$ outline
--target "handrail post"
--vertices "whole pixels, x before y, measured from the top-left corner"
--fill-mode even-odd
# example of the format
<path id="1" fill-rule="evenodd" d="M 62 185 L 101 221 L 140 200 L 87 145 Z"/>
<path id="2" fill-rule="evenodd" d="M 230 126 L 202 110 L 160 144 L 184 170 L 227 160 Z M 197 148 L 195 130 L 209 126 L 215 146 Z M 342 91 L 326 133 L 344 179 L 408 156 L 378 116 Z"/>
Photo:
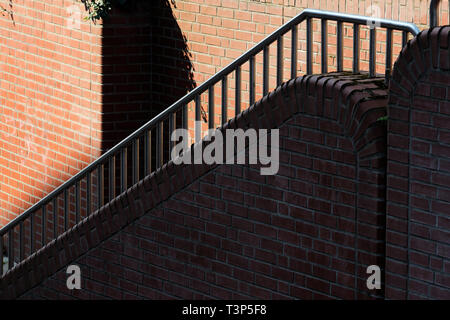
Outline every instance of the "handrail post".
<path id="1" fill-rule="evenodd" d="M 336 49 L 337 53 L 337 71 L 342 73 L 343 69 L 343 25 L 342 21 L 338 21 L 337 24 L 337 29 L 336 33 L 337 39 Z"/>
<path id="2" fill-rule="evenodd" d="M 283 72 L 284 66 L 283 48 L 283 36 L 281 35 L 280 34 L 277 38 L 277 64 L 276 62 L 277 70 L 277 86 L 281 85 L 283 81 Z"/>
<path id="3" fill-rule="evenodd" d="M 325 19 L 321 19 L 321 65 L 322 63 L 321 70 L 322 74 L 327 73 L 328 71 L 328 52 L 327 48 L 328 48 L 327 40 L 328 36 L 327 27 L 327 20 Z"/>
<path id="4" fill-rule="evenodd" d="M 431 0 L 430 4 L 429 15 L 429 22 L 430 28 L 432 28 L 438 25 L 438 8 L 439 0 Z"/>
<path id="5" fill-rule="evenodd" d="M 359 24 L 355 23 L 354 22 L 353 29 L 353 73 L 358 73 L 359 71 L 359 53 L 360 55 L 359 48 L 359 43 L 360 39 L 359 34 Z"/>
<path id="6" fill-rule="evenodd" d="M 385 84 L 388 85 L 389 80 L 391 72 L 392 62 L 392 37 L 393 33 L 392 29 L 387 29 L 386 32 L 386 40 L 385 67 Z"/>
<path id="7" fill-rule="evenodd" d="M 313 36 L 312 22 L 312 18 L 308 17 L 306 23 L 307 23 L 306 30 L 306 43 L 307 47 L 306 52 L 306 72 L 308 75 L 312 74 L 313 70 L 312 69 L 312 60 Z"/>
<path id="8" fill-rule="evenodd" d="M 376 28 L 371 28 L 370 31 L 369 44 L 370 42 L 369 49 L 369 75 L 370 77 L 374 77 L 376 73 Z"/>

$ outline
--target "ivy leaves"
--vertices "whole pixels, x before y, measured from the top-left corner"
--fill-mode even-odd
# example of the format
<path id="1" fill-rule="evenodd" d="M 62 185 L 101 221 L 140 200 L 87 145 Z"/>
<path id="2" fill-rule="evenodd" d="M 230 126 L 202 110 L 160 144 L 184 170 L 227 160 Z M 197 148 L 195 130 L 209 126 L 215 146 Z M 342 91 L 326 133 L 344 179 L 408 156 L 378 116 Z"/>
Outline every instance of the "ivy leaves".
<path id="1" fill-rule="evenodd" d="M 156 0 L 79 0 L 84 4 L 88 14 L 85 18 L 85 20 L 90 20 L 94 22 L 98 20 L 106 18 L 111 10 L 113 6 L 119 7 L 119 8 L 128 10 L 137 8 L 135 6 L 137 2 L 145 3 L 149 3 Z M 174 4 L 175 0 L 169 0 Z"/>
<path id="2" fill-rule="evenodd" d="M 113 2 L 116 2 L 123 3 L 127 0 L 81 0 L 84 4 L 88 12 L 88 15 L 84 18 L 87 20 L 96 21 L 103 18 L 107 17 L 109 12 L 112 8 Z"/>

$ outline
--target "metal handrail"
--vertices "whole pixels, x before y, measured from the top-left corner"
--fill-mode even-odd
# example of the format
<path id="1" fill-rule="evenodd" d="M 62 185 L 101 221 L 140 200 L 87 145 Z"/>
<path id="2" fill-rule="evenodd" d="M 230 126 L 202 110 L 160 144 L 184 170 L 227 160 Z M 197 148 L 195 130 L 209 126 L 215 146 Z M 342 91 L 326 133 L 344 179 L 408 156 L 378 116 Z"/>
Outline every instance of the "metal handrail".
<path id="1" fill-rule="evenodd" d="M 97 173 L 97 209 L 103 205 L 104 195 L 104 165 L 109 163 L 112 174 L 109 180 L 109 189 L 111 197 L 116 195 L 115 170 L 116 156 L 120 156 L 121 165 L 120 169 L 121 183 L 120 190 L 125 191 L 127 187 L 127 148 L 133 145 L 132 160 L 133 183 L 139 182 L 139 161 L 144 160 L 144 175 L 151 174 L 152 160 L 151 153 L 152 149 L 151 138 L 152 130 L 156 130 L 156 170 L 163 165 L 163 122 L 169 120 L 169 130 L 176 128 L 176 113 L 182 111 L 182 126 L 187 129 L 187 104 L 195 101 L 196 120 L 200 120 L 200 96 L 207 91 L 213 97 L 213 86 L 222 81 L 222 88 L 227 88 L 227 76 L 235 71 L 236 90 L 235 109 L 236 114 L 240 113 L 241 93 L 240 83 L 241 67 L 245 62 L 250 62 L 250 104 L 254 103 L 255 95 L 255 55 L 264 52 L 263 73 L 263 93 L 268 94 L 268 63 L 269 45 L 277 41 L 277 85 L 282 84 L 283 35 L 292 30 L 291 62 L 291 78 L 295 78 L 297 71 L 297 25 L 307 20 L 307 74 L 312 74 L 312 19 L 321 19 L 322 33 L 322 73 L 327 73 L 327 35 L 326 28 L 328 20 L 337 21 L 337 71 L 343 71 L 343 38 L 342 23 L 352 23 L 354 29 L 353 72 L 359 72 L 359 26 L 374 22 L 378 28 L 383 28 L 387 29 L 386 79 L 390 74 L 390 67 L 392 63 L 392 30 L 403 31 L 403 44 L 405 44 L 408 32 L 415 36 L 419 33 L 419 29 L 413 24 L 385 19 L 378 19 L 357 15 L 316 10 L 306 9 L 286 23 L 202 84 L 181 98 L 120 142 L 71 178 L 0 229 L 0 262 L 3 257 L 3 238 L 7 233 L 9 237 L 9 268 L 13 266 L 15 250 L 14 245 L 14 228 L 20 226 L 19 235 L 20 258 L 24 256 L 23 241 L 23 225 L 27 218 L 31 218 L 30 224 L 31 254 L 34 249 L 33 234 L 34 230 L 33 213 L 42 212 L 42 246 L 46 243 L 47 233 L 47 206 L 52 202 L 54 216 L 53 225 L 54 231 L 53 238 L 57 237 L 57 213 L 59 208 L 57 200 L 59 195 L 64 195 L 64 230 L 68 229 L 68 213 L 69 209 L 68 194 L 70 188 L 75 187 L 76 209 L 76 220 L 78 224 L 81 207 L 80 202 L 80 182 L 86 178 L 87 189 L 86 204 L 87 212 L 92 209 L 91 202 L 92 196 L 91 175 Z M 369 72 L 370 76 L 375 76 L 375 28 L 371 28 L 370 37 L 370 51 Z M 214 99 L 209 98 L 209 105 L 209 128 L 214 128 Z M 222 96 L 222 122 L 226 122 L 226 92 Z M 139 158 L 139 141 L 144 138 L 144 159 Z M 199 138 L 198 133 L 195 140 Z"/>

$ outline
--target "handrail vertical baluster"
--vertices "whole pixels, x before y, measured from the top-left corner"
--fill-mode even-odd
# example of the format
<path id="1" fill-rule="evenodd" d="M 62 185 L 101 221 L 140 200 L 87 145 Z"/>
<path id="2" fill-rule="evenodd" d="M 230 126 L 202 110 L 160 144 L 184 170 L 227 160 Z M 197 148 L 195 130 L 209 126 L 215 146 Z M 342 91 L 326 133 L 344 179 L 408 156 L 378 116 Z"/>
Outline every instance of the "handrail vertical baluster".
<path id="1" fill-rule="evenodd" d="M 188 105 L 186 104 L 184 104 L 182 108 L 182 128 L 187 130 L 188 128 Z"/>
<path id="2" fill-rule="evenodd" d="M 57 235 L 58 225 L 58 209 L 57 198 L 56 196 L 53 200 L 53 231 L 54 237 L 56 240 Z M 33 240 L 32 242 L 32 249 L 33 247 Z M 33 232 L 30 234 L 33 235 Z M 33 226 L 33 223 L 32 224 Z M 32 250 L 33 252 L 33 249 Z"/>
<path id="3" fill-rule="evenodd" d="M 369 41 L 370 45 L 369 46 L 369 75 L 370 77 L 374 77 L 376 72 L 376 28 L 370 28 L 370 32 Z"/>
<path id="4" fill-rule="evenodd" d="M 87 199 L 86 200 L 86 204 L 87 210 L 86 214 L 89 215 L 91 210 L 91 172 L 88 172 L 86 176 L 86 190 L 87 188 L 86 195 Z"/>
<path id="5" fill-rule="evenodd" d="M 214 86 L 211 86 L 208 90 L 208 127 L 209 129 L 213 129 L 215 125 L 215 119 L 214 100 Z"/>
<path id="6" fill-rule="evenodd" d="M 77 181 L 75 185 L 75 222 L 76 224 L 79 222 L 80 218 L 81 203 L 80 186 L 81 181 Z"/>
<path id="7" fill-rule="evenodd" d="M 45 246 L 47 237 L 46 231 L 47 219 L 46 210 L 46 206 L 45 204 L 42 208 L 42 246 Z M 29 253 L 32 254 L 32 252 Z"/>
<path id="8" fill-rule="evenodd" d="M 4 246 L 3 235 L 0 235 L 0 261 L 1 265 L 0 276 L 2 276 L 3 275 L 4 263 L 3 264 L 4 256 Z"/>
<path id="9" fill-rule="evenodd" d="M 328 47 L 327 40 L 328 36 L 327 31 L 327 20 L 325 19 L 321 19 L 321 68 L 321 72 L 323 73 L 327 73 L 328 71 Z"/>
<path id="10" fill-rule="evenodd" d="M 251 56 L 253 57 L 250 57 L 249 64 L 250 68 L 249 69 L 249 106 L 251 106 L 255 101 L 255 56 Z"/>
<path id="11" fill-rule="evenodd" d="M 34 215 L 31 215 L 30 218 L 30 248 L 32 254 L 34 250 Z"/>
<path id="12" fill-rule="evenodd" d="M 97 195 L 98 193 L 97 209 L 100 209 L 104 204 L 104 164 L 100 164 L 97 168 Z"/>
<path id="13" fill-rule="evenodd" d="M 199 95 L 195 97 L 195 126 L 194 130 L 195 138 L 195 142 L 199 142 L 201 138 L 201 104 L 200 95 Z"/>
<path id="14" fill-rule="evenodd" d="M 121 180 L 120 183 L 120 188 L 121 192 L 124 192 L 127 188 L 128 184 L 127 179 L 127 169 L 128 167 L 127 162 L 128 158 L 127 147 L 124 147 L 121 151 L 120 156 L 121 154 L 120 173 Z"/>
<path id="15" fill-rule="evenodd" d="M 283 52 L 283 37 L 281 34 L 277 39 L 277 86 L 281 85 L 281 84 L 283 81 L 283 67 L 284 63 Z"/>
<path id="16" fill-rule="evenodd" d="M 222 120 L 222 124 L 226 123 L 228 118 L 227 111 L 227 100 L 228 94 L 227 76 L 224 76 L 222 80 L 222 97 L 221 104 L 222 112 L 221 110 Z"/>
<path id="17" fill-rule="evenodd" d="M 133 177 L 132 176 L 133 184 L 133 185 L 137 183 L 139 180 L 139 176 L 140 168 L 139 163 L 140 165 L 140 159 L 139 153 L 140 155 L 139 144 L 140 140 L 141 139 L 137 138 L 133 140 L 132 146 L 132 150 L 133 154 L 132 155 L 132 171 Z M 175 112 L 171 117 L 176 115 Z"/>
<path id="18" fill-rule="evenodd" d="M 67 187 L 64 191 L 64 230 L 66 231 L 68 228 L 68 221 L 69 217 L 68 213 L 69 209 L 68 196 L 68 190 Z"/>
<path id="19" fill-rule="evenodd" d="M 149 175 L 151 173 L 152 167 L 152 160 L 151 153 L 152 155 L 151 140 L 151 130 L 148 130 L 145 135 L 144 142 L 144 167 L 145 175 Z M 186 117 L 187 119 L 187 114 Z"/>
<path id="20" fill-rule="evenodd" d="M 387 29 L 386 30 L 386 40 L 385 67 L 385 82 L 386 86 L 388 84 L 391 72 L 392 62 L 392 38 L 393 30 L 389 28 Z"/>
<path id="21" fill-rule="evenodd" d="M 431 0 L 430 4 L 429 15 L 429 27 L 432 28 L 438 25 L 438 5 L 440 1 L 438 0 Z"/>
<path id="22" fill-rule="evenodd" d="M 169 137 L 168 135 L 169 143 L 169 154 L 173 148 L 175 144 L 175 142 L 171 140 L 172 135 L 176 128 L 176 113 L 172 113 L 174 114 L 169 115 Z"/>
<path id="23" fill-rule="evenodd" d="M 172 141 L 172 136 L 173 132 L 177 129 L 176 126 L 176 113 L 172 113 L 174 114 L 169 115 L 169 138 L 168 136 L 169 142 L 169 158 L 171 158 L 171 152 L 173 149 L 175 145 L 175 141 Z"/>
<path id="24" fill-rule="evenodd" d="M 337 24 L 337 49 L 336 47 L 337 55 L 337 72 L 342 72 L 343 70 L 343 23 L 342 21 L 338 21 Z"/>
<path id="25" fill-rule="evenodd" d="M 242 66 L 238 65 L 235 70 L 235 115 L 237 116 L 241 111 L 241 67 Z"/>
<path id="26" fill-rule="evenodd" d="M 164 121 L 161 121 L 157 127 L 158 131 L 157 129 L 157 149 L 158 147 L 157 154 L 157 160 L 158 158 L 157 168 L 161 168 L 163 166 L 164 160 Z"/>
<path id="27" fill-rule="evenodd" d="M 13 228 L 8 231 L 9 250 L 8 255 L 8 269 L 11 269 L 13 266 L 14 257 L 13 242 L 13 234 L 14 230 Z"/>
<path id="28" fill-rule="evenodd" d="M 359 71 L 359 40 L 360 42 L 359 31 L 360 27 L 359 24 L 355 23 L 354 22 L 353 29 L 353 73 L 358 73 Z"/>
<path id="29" fill-rule="evenodd" d="M 306 21 L 307 24 L 306 29 L 306 38 L 307 48 L 306 52 L 307 62 L 306 61 L 307 67 L 307 75 L 308 75 L 312 74 L 313 70 L 312 65 L 312 53 L 313 55 L 312 48 L 313 33 L 312 24 L 312 18 L 308 17 Z"/>
<path id="30" fill-rule="evenodd" d="M 115 174 L 116 162 L 116 158 L 114 154 L 109 160 L 109 201 L 110 201 L 115 198 L 116 194 L 115 190 L 116 184 Z"/>
<path id="31" fill-rule="evenodd" d="M 263 96 L 264 96 L 268 94 L 269 86 L 269 46 L 265 46 L 263 50 Z"/>
<path id="32" fill-rule="evenodd" d="M 23 221 L 21 221 L 19 225 L 19 258 L 21 262 L 24 258 L 24 238 L 23 225 Z"/>
<path id="33" fill-rule="evenodd" d="M 296 24 L 292 26 L 291 31 L 291 37 L 292 35 L 291 44 L 291 79 L 292 79 L 296 78 L 297 74 L 297 54 L 298 34 L 298 25 Z"/>
<path id="34" fill-rule="evenodd" d="M 405 31 L 403 31 L 402 34 L 402 48 L 407 44 L 408 38 L 408 33 Z"/>

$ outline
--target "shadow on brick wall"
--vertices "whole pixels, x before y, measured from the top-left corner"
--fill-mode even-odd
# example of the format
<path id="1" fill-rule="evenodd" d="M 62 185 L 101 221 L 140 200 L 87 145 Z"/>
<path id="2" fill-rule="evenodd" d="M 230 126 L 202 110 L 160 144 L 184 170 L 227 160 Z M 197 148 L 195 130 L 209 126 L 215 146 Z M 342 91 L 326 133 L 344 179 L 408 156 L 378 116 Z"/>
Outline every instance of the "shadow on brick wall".
<path id="1" fill-rule="evenodd" d="M 103 140 L 102 147 L 103 151 L 107 150 L 180 98 L 196 86 L 193 76 L 193 68 L 186 40 L 173 14 L 170 1 L 166 0 L 149 1 L 139 0 L 129 0 L 125 6 L 114 9 L 112 16 L 104 21 L 102 50 L 104 66 L 103 75 Z"/>
<path id="2" fill-rule="evenodd" d="M 147 1 L 143 0 L 128 0 L 124 6 L 115 7 L 110 17 L 104 20 L 103 29 L 102 54 L 103 58 L 102 119 L 102 151 L 105 152 L 172 104 L 196 86 L 193 74 L 193 68 L 187 42 L 173 14 L 171 5 L 176 5 L 168 0 Z M 126 179 L 123 186 L 120 168 L 122 160 L 115 160 L 115 177 L 117 181 L 115 194 L 109 194 L 109 187 L 110 171 L 109 165 L 105 167 L 105 201 L 110 200 L 134 182 Z M 127 174 L 130 178 L 132 174 L 132 151 L 129 147 L 127 158 Z M 152 135 L 152 161 L 155 165 L 156 136 Z M 164 126 L 164 141 L 169 139 L 168 126 Z M 144 169 L 143 157 L 141 157 L 139 167 L 142 174 Z M 140 141 L 140 150 L 144 150 L 144 143 Z M 168 159 L 169 154 L 164 154 L 164 159 Z"/>

